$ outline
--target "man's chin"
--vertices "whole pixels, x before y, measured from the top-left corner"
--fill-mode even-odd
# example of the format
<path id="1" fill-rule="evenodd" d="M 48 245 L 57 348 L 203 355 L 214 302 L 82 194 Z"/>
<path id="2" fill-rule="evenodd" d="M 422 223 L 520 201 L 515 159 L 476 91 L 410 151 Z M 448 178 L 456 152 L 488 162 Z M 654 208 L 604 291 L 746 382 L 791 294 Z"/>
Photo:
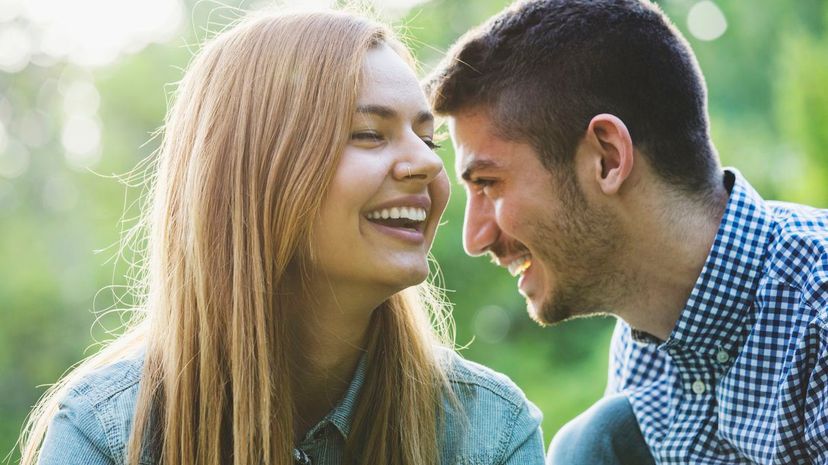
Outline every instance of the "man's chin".
<path id="1" fill-rule="evenodd" d="M 543 300 L 526 298 L 527 310 L 530 318 L 542 326 L 549 326 L 557 324 L 572 318 L 570 312 L 564 310 L 561 306 L 552 304 L 549 298 Z"/>
<path id="2" fill-rule="evenodd" d="M 555 311 L 549 311 L 555 309 L 550 309 L 547 303 L 542 301 L 540 302 L 535 299 L 531 299 L 527 297 L 526 300 L 526 311 L 531 319 L 541 326 L 546 326 L 553 325 L 562 321 Z"/>

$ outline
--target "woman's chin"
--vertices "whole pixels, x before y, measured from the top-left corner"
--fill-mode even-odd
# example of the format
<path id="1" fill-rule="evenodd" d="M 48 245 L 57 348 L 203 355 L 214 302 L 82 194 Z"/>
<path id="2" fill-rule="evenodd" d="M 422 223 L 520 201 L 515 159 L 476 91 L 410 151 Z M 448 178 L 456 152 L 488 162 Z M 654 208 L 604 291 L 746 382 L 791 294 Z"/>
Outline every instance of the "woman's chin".
<path id="1" fill-rule="evenodd" d="M 429 271 L 427 264 L 424 267 L 410 268 L 396 272 L 389 270 L 382 285 L 390 290 L 390 294 L 392 295 L 407 288 L 421 284 L 427 279 Z"/>

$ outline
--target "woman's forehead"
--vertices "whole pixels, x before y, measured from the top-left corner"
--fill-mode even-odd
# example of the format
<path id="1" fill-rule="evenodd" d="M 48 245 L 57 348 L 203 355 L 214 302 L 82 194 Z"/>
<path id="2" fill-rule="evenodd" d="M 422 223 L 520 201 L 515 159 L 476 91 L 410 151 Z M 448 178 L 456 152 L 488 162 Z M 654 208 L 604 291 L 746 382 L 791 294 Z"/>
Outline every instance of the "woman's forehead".
<path id="1" fill-rule="evenodd" d="M 412 106 L 417 107 L 417 111 L 428 108 L 419 82 L 409 64 L 390 47 L 383 44 L 371 49 L 366 53 L 363 68 L 362 83 L 358 99 L 360 104 L 379 104 L 398 106 Z"/>

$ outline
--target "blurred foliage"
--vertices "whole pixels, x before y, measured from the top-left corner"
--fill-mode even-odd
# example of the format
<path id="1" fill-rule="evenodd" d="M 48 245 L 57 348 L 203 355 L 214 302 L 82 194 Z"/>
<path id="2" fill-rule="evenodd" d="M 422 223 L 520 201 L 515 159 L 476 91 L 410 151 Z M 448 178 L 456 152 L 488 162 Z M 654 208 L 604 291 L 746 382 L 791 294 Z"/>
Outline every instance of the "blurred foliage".
<path id="1" fill-rule="evenodd" d="M 126 173 L 157 146 L 151 135 L 162 124 L 167 96 L 190 58 L 193 44 L 204 38 L 204 28 L 216 30 L 236 13 L 224 15 L 214 3 L 190 2 L 178 40 L 150 46 L 101 68 L 85 69 L 59 61 L 29 66 L 17 73 L 0 73 L 0 264 L 0 457 L 13 447 L 25 415 L 47 385 L 108 336 L 107 329 L 118 329 L 122 315 L 104 311 L 118 306 L 126 263 L 117 259 L 119 233 L 135 212 L 138 192 L 127 190 L 110 175 Z M 724 35 L 708 43 L 689 36 L 685 19 L 695 0 L 664 0 L 661 4 L 695 49 L 708 83 L 713 137 L 725 165 L 737 166 L 766 197 L 828 206 L 828 2 L 821 0 L 766 2 L 718 2 L 729 24 Z M 579 320 L 552 328 L 540 328 L 528 319 L 512 277 L 481 258 L 473 259 L 462 254 L 461 239 L 464 193 L 456 187 L 434 250 L 455 308 L 458 340 L 465 356 L 510 375 L 543 411 L 546 442 L 560 426 L 600 397 L 606 380 L 607 350 L 613 322 L 610 318 Z M 427 73 L 455 39 L 505 6 L 504 0 L 434 0 L 413 8 L 398 21 Z M 75 82 L 92 82 L 100 97 L 90 110 L 101 124 L 101 159 L 88 171 L 65 155 L 66 96 Z M 448 146 L 440 151 L 453 178 L 453 154 Z"/>

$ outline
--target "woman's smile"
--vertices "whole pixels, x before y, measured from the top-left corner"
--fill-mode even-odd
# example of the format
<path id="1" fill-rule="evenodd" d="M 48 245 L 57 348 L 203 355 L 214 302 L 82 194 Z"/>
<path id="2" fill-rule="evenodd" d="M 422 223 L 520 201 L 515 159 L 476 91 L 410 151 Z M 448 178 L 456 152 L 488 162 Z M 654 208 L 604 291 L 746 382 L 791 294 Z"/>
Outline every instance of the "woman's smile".
<path id="1" fill-rule="evenodd" d="M 430 215 L 431 203 L 429 196 L 409 196 L 388 201 L 371 208 L 364 214 L 364 218 L 379 232 L 415 245 L 422 245 L 425 240 L 425 233 L 428 223 L 434 218 Z"/>

